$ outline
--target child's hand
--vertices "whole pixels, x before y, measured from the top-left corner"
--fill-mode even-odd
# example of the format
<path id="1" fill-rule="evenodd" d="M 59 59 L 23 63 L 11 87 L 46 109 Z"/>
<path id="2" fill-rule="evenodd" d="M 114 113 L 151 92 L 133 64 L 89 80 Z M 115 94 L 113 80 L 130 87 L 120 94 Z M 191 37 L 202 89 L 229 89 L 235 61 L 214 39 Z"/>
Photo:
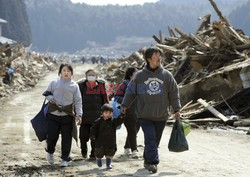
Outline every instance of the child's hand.
<path id="1" fill-rule="evenodd" d="M 123 113 L 121 113 L 120 116 L 121 119 L 124 119 L 125 118 L 125 114 Z"/>

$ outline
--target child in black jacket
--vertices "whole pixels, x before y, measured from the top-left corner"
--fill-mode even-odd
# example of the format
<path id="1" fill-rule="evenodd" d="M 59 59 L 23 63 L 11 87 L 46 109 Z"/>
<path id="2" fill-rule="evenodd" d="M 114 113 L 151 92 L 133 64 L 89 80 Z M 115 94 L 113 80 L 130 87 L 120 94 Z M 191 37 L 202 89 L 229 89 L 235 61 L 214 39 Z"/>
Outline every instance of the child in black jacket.
<path id="1" fill-rule="evenodd" d="M 107 169 L 112 169 L 111 161 L 117 149 L 116 140 L 116 128 L 123 123 L 123 115 L 122 115 L 115 119 L 112 119 L 113 114 L 113 110 L 112 106 L 108 104 L 104 104 L 101 108 L 101 113 L 102 113 L 101 117 L 97 120 L 95 122 L 91 128 L 91 133 L 90 133 L 92 141 L 95 141 L 95 155 L 97 159 L 97 164 L 100 168 L 102 165 L 102 159 L 105 154 L 106 160 L 106 165 Z"/>

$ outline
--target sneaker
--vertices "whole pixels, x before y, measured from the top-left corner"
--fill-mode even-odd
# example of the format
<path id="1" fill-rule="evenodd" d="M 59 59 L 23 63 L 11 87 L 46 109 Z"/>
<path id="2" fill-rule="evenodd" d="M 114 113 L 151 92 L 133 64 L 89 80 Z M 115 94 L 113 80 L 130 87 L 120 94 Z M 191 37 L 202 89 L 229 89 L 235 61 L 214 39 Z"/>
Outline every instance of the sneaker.
<path id="1" fill-rule="evenodd" d="M 97 163 L 98 167 L 102 167 L 102 159 L 97 159 Z"/>
<path id="2" fill-rule="evenodd" d="M 137 151 L 138 150 L 134 150 L 131 155 L 132 158 L 137 159 L 138 158 Z"/>
<path id="3" fill-rule="evenodd" d="M 49 153 L 47 153 L 47 159 L 49 164 L 54 164 L 54 155 Z"/>
<path id="4" fill-rule="evenodd" d="M 112 165 L 110 165 L 106 167 L 109 171 L 110 170 L 112 169 Z"/>
<path id="5" fill-rule="evenodd" d="M 152 173 L 156 173 L 157 171 L 157 165 L 147 165 L 147 168 L 146 169 L 150 172 L 151 170 Z"/>
<path id="6" fill-rule="evenodd" d="M 64 160 L 62 160 L 60 166 L 63 167 L 68 167 L 68 162 Z"/>
<path id="7" fill-rule="evenodd" d="M 125 148 L 124 151 L 125 156 L 126 155 L 130 155 L 131 151 L 130 153 L 130 148 Z"/>

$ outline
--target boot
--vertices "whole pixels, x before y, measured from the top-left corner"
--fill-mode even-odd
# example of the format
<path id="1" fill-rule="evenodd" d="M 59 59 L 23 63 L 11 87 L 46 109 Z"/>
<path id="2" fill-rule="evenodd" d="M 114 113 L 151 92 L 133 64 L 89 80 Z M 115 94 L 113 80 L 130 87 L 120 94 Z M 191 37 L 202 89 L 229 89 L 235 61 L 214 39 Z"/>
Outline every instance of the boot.
<path id="1" fill-rule="evenodd" d="M 106 168 L 110 170 L 111 168 L 112 170 L 111 159 L 107 158 L 106 161 Z"/>

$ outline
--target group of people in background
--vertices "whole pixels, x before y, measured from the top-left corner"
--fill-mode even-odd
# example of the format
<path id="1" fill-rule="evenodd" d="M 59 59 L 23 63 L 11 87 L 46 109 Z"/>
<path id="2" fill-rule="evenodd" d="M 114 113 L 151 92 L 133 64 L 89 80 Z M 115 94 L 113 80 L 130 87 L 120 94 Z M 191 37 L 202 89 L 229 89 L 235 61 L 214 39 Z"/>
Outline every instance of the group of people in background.
<path id="1" fill-rule="evenodd" d="M 129 67 L 125 74 L 125 78 L 119 86 L 113 98 L 117 103 L 121 104 L 121 114 L 117 118 L 113 118 L 113 107 L 109 103 L 109 99 L 105 89 L 105 82 L 98 80 L 98 75 L 92 68 L 85 72 L 86 79 L 78 83 L 72 80 L 73 70 L 72 66 L 68 64 L 61 64 L 58 73 L 59 77 L 50 83 L 46 92 L 51 93 L 45 97 L 49 100 L 49 107 L 47 115 L 48 121 L 47 151 L 47 159 L 50 164 L 54 164 L 54 155 L 56 143 L 61 132 L 61 166 L 66 167 L 71 159 L 70 154 L 72 141 L 72 137 L 78 139 L 74 135 L 76 124 L 80 125 L 79 137 L 82 157 L 92 160 L 96 160 L 97 166 L 102 167 L 102 159 L 105 155 L 107 169 L 112 169 L 111 161 L 117 150 L 116 137 L 117 127 L 124 122 L 127 132 L 127 136 L 124 148 L 124 153 L 134 158 L 138 158 L 137 140 L 137 134 L 141 126 L 144 136 L 144 149 L 143 156 L 145 169 L 153 173 L 157 172 L 157 167 L 159 160 L 158 148 L 161 138 L 169 113 L 169 107 L 171 105 L 177 120 L 179 117 L 180 103 L 179 92 L 177 84 L 171 73 L 161 66 L 161 59 L 162 53 L 160 49 L 153 47 L 149 47 L 145 52 L 145 58 L 147 65 L 140 71 L 133 67 Z M 87 144 L 90 140 L 90 150 Z"/>

